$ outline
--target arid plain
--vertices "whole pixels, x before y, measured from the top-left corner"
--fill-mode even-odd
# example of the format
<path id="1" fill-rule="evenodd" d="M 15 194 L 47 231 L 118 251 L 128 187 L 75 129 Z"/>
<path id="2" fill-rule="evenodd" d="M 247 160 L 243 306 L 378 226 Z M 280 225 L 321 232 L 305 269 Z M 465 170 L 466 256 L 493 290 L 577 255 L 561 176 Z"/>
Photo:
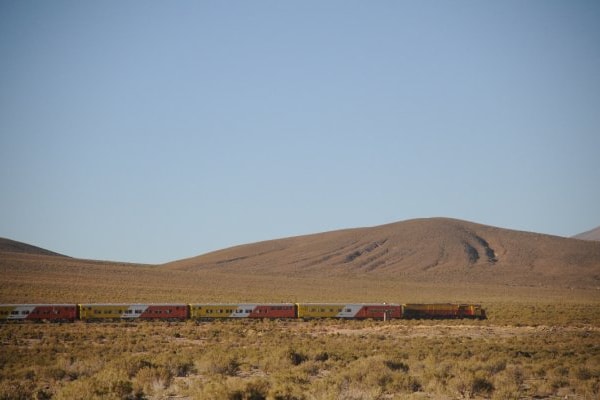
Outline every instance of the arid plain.
<path id="1" fill-rule="evenodd" d="M 490 318 L 485 321 L 242 321 L 165 323 L 57 324 L 6 324 L 0 327 L 0 398 L 203 398 L 264 399 L 519 398 L 597 398 L 600 394 L 600 243 L 497 228 L 452 219 L 436 218 L 407 221 L 375 227 L 344 230 L 244 245 L 162 265 L 141 265 L 74 259 L 6 239 L 0 241 L 0 303 L 159 302 L 292 302 L 320 301 L 343 302 L 475 302 L 484 305 Z"/>

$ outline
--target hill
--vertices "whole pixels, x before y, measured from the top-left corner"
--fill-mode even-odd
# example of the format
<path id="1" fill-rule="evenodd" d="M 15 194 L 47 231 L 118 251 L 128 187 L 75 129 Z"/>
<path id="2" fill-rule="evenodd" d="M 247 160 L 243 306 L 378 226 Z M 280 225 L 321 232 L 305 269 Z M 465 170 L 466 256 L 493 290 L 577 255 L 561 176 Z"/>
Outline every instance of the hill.
<path id="1" fill-rule="evenodd" d="M 0 253 L 16 253 L 36 255 L 52 256 L 67 257 L 63 255 L 39 247 L 5 238 L 0 238 Z"/>
<path id="2" fill-rule="evenodd" d="M 600 226 L 590 230 L 573 236 L 573 238 L 585 240 L 600 241 Z"/>
<path id="3" fill-rule="evenodd" d="M 406 221 L 374 227 L 350 229 L 274 240 L 234 247 L 162 265 L 145 265 L 69 258 L 50 251 L 5 239 L 0 242 L 0 303 L 71 302 L 130 302 L 284 301 L 447 302 L 533 302 L 547 301 L 559 304 L 575 301 L 597 301 L 600 284 L 600 243 L 504 229 L 451 219 L 433 218 Z"/>
<path id="4" fill-rule="evenodd" d="M 504 229 L 458 220 L 443 218 L 430 218 L 405 221 L 374 227 L 343 230 L 268 241 L 234 247 L 166 264 L 162 268 L 183 271 L 201 270 L 205 272 L 235 273 L 249 276 L 290 275 L 302 277 L 329 277 L 350 275 L 388 277 L 420 282 L 497 284 L 527 286 L 558 286 L 593 287 L 600 286 L 600 243 L 590 242 L 541 234 Z"/>

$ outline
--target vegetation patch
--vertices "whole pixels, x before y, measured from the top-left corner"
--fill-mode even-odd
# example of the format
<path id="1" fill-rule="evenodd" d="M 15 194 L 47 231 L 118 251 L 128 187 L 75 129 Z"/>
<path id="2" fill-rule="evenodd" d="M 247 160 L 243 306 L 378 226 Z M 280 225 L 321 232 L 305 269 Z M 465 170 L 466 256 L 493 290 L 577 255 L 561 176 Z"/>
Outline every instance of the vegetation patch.
<path id="1" fill-rule="evenodd" d="M 382 399 L 403 398 L 419 393 L 429 397 L 498 399 L 564 396 L 596 399 L 600 394 L 600 328 L 595 325 L 564 326 L 557 324 L 543 326 L 498 324 L 488 321 L 349 321 L 327 320 L 306 322 L 259 320 L 173 323 L 157 322 L 90 324 L 80 322 L 69 324 L 3 324 L 0 331 L 0 399 L 70 399 L 74 398 L 101 399 L 219 398 L 228 399 Z"/>

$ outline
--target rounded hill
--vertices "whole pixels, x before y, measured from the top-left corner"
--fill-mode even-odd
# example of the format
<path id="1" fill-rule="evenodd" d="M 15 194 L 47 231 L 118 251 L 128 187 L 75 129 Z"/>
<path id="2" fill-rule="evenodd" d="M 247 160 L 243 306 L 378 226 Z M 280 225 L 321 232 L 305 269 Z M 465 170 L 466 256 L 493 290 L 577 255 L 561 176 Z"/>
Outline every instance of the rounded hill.
<path id="1" fill-rule="evenodd" d="M 372 227 L 351 229 L 273 240 L 238 246 L 163 265 L 165 269 L 217 271 L 243 274 L 266 275 L 273 274 L 307 276 L 364 275 L 401 277 L 411 281 L 492 283 L 524 286 L 557 285 L 561 286 L 592 287 L 600 286 L 600 243 L 584 241 L 548 235 L 504 229 L 449 218 L 428 218 L 411 220 Z"/>

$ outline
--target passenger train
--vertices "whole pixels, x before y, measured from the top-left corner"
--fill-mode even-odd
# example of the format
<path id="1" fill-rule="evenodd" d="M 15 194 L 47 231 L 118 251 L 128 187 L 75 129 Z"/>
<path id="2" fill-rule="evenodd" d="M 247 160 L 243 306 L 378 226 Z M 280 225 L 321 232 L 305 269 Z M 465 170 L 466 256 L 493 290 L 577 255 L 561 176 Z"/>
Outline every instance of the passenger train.
<path id="1" fill-rule="evenodd" d="M 353 303 L 355 304 L 335 303 L 210 303 L 186 304 L 152 304 L 120 303 L 118 304 L 0 304 L 0 321 L 16 321 L 20 320 L 39 321 L 62 321 L 66 322 L 85 321 L 148 320 L 166 320 L 171 321 L 233 319 L 237 318 L 266 319 L 299 319 L 303 320 L 323 318 L 387 320 L 392 319 L 438 319 L 457 318 L 486 319 L 486 311 L 478 304 L 431 303 L 423 304 Z"/>

